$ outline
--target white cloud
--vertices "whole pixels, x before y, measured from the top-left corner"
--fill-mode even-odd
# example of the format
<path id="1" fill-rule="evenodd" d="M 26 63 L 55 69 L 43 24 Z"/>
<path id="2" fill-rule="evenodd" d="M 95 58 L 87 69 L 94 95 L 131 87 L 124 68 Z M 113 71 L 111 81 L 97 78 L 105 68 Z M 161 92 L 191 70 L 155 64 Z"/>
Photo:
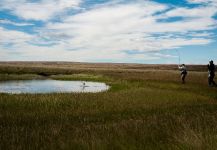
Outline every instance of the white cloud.
<path id="1" fill-rule="evenodd" d="M 199 18 L 208 17 L 212 17 L 217 12 L 216 8 L 212 6 L 213 7 L 209 6 L 199 6 L 201 7 L 193 8 L 180 8 L 174 9 L 164 14 L 167 17 L 181 16 L 182 17 L 190 17 L 188 18 L 192 17 Z"/>
<path id="2" fill-rule="evenodd" d="M 19 23 L 8 20 L 2 19 L 4 20 L 0 20 L 0 24 L 10 24 L 16 26 L 32 26 L 35 24 L 29 23 Z"/>
<path id="3" fill-rule="evenodd" d="M 217 0 L 186 0 L 190 3 L 195 4 L 200 4 L 208 6 L 215 7 L 217 10 Z"/>
<path id="4" fill-rule="evenodd" d="M 63 12 L 67 9 L 76 8 L 78 7 L 81 1 L 82 0 L 42 0 L 34 2 L 30 2 L 27 0 L 1 0 L 0 3 L 0 9 L 7 9 L 9 10 L 16 15 L 22 18 L 29 20 L 29 19 L 36 20 L 41 20 L 46 21 L 58 14 Z"/>
<path id="5" fill-rule="evenodd" d="M 96 61 L 111 60 L 118 62 L 145 60 L 164 58 L 171 58 L 175 56 L 159 54 L 161 50 L 170 49 L 176 49 L 184 46 L 193 45 L 206 45 L 213 41 L 211 32 L 210 31 L 216 27 L 216 20 L 211 17 L 217 12 L 213 5 L 199 6 L 195 8 L 188 8 L 182 7 L 172 8 L 168 5 L 147 1 L 136 1 L 133 3 L 108 3 L 96 6 L 91 9 L 85 10 L 77 14 L 62 17 L 61 22 L 49 22 L 43 27 L 37 30 L 38 35 L 31 35 L 16 31 L 3 30 L 3 28 L 0 28 L 0 42 L 5 43 L 15 43 L 10 48 L 14 52 L 19 53 L 24 59 L 31 60 L 56 60 L 79 61 Z M 49 0 L 47 1 L 43 0 L 37 3 L 26 3 L 26 0 L 21 0 L 22 5 L 15 9 L 14 2 L 18 0 L 13 0 L 7 5 L 8 9 L 14 8 L 14 13 L 26 19 L 47 20 L 71 7 L 78 6 L 80 1 L 73 0 L 68 3 L 63 0 Z M 8 57 L 0 56 L 2 60 L 15 60 L 14 55 L 8 55 Z M 159 19 L 166 20 L 175 17 L 180 17 L 180 20 L 164 21 L 159 21 Z M 1 45 L 0 52 L 8 53 L 7 49 Z M 139 52 L 130 54 L 126 53 L 127 50 Z M 154 52 L 154 54 L 149 54 L 145 52 Z M 60 4 L 56 9 L 57 3 Z M 49 47 L 42 45 L 50 45 Z"/>
<path id="6" fill-rule="evenodd" d="M 196 16 L 196 17 L 175 22 L 157 22 L 157 19 L 167 17 L 165 18 L 179 16 L 186 17 L 186 13 L 192 11 L 184 8 L 180 12 L 180 8 L 174 9 L 163 15 L 154 15 L 155 13 L 166 10 L 168 7 L 160 4 L 149 2 L 145 3 L 129 4 L 110 6 L 106 6 L 81 13 L 74 16 L 70 16 L 66 18 L 60 23 L 52 23 L 48 24 L 46 30 L 51 30 L 51 33 L 46 34 L 47 37 L 51 38 L 56 35 L 64 35 L 69 38 L 67 42 L 77 48 L 102 51 L 119 51 L 128 50 L 153 51 L 165 49 L 171 49 L 187 45 L 202 45 L 211 42 L 211 40 L 206 38 L 194 38 L 190 39 L 185 37 L 186 32 L 210 30 L 216 24 L 215 20 L 211 18 L 209 14 L 205 14 L 201 16 L 196 13 L 201 9 L 193 10 L 192 16 Z M 183 35 L 177 38 L 171 37 L 165 39 L 165 36 L 155 36 L 155 34 L 161 34 L 168 35 L 169 33 L 172 35 L 182 34 Z"/>
<path id="7" fill-rule="evenodd" d="M 11 43 L 16 44 L 20 44 L 24 42 L 31 41 L 33 37 L 33 36 L 19 31 L 7 30 L 1 27 L 0 28 L 0 43 L 6 44 Z"/>
<path id="8" fill-rule="evenodd" d="M 212 3 L 216 3 L 217 1 L 217 0 L 186 0 L 190 3 L 206 3 L 207 4 Z"/>
<path id="9" fill-rule="evenodd" d="M 191 33 L 191 36 L 196 37 L 207 37 L 205 38 L 209 37 L 210 38 L 214 36 L 212 33 L 207 32 L 203 32 L 201 33 Z"/>

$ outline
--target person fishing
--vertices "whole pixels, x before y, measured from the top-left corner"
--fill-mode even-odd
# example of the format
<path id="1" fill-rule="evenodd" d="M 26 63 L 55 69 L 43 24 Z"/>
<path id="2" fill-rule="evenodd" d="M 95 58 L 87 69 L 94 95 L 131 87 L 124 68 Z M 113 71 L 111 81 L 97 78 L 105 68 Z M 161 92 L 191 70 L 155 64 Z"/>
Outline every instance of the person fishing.
<path id="1" fill-rule="evenodd" d="M 183 84 L 185 84 L 185 78 L 187 74 L 187 69 L 185 65 L 185 64 L 180 65 L 182 66 L 178 65 L 178 67 L 181 72 L 181 79 Z"/>
<path id="2" fill-rule="evenodd" d="M 214 82 L 215 72 L 215 66 L 212 60 L 210 61 L 209 62 L 209 63 L 207 67 L 208 67 L 208 82 L 209 86 L 216 86 L 216 83 Z"/>

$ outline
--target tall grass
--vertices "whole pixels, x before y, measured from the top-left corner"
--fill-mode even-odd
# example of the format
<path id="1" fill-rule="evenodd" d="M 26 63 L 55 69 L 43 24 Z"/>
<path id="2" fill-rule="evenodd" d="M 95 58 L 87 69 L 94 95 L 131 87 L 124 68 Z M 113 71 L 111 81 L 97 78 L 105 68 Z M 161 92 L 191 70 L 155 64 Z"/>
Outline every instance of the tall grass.
<path id="1" fill-rule="evenodd" d="M 174 71 L 144 71 L 134 72 L 128 71 L 95 72 L 91 73 L 88 71 L 81 74 L 63 75 L 54 75 L 49 78 L 65 80 L 85 80 L 102 81 L 112 85 L 111 90 L 101 93 L 87 93 L 83 94 L 75 93 L 41 94 L 22 94 L 18 95 L 0 94 L 0 149 L 65 149 L 97 149 L 101 150 L 120 149 L 166 149 L 164 150 L 173 149 L 202 149 L 215 149 L 217 145 L 217 88 L 211 88 L 207 86 L 206 73 L 198 72 L 190 72 L 187 78 L 187 84 L 183 85 L 180 81 L 178 72 Z M 13 75 L 13 79 L 19 78 L 24 75 Z"/>

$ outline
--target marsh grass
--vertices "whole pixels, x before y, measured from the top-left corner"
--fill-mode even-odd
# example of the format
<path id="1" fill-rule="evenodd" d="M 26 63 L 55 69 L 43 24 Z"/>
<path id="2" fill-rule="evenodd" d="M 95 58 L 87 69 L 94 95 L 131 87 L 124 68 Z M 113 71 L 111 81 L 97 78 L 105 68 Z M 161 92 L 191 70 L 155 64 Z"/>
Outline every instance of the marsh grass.
<path id="1" fill-rule="evenodd" d="M 112 80 L 112 79 L 106 76 L 104 76 L 100 74 L 78 74 L 64 75 L 58 74 L 60 75 L 51 75 L 50 78 L 58 80 L 77 80 L 92 81 L 108 81 Z"/>
<path id="2" fill-rule="evenodd" d="M 179 150 L 186 149 L 193 149 L 200 150 L 209 149 L 211 150 L 217 148 L 217 88 L 211 88 L 207 86 L 206 73 L 200 72 L 190 72 L 187 78 L 187 84 L 184 85 L 180 83 L 179 72 L 173 71 L 142 70 L 138 72 L 127 71 L 95 72 L 89 72 L 76 74 L 60 75 L 51 75 L 50 78 L 61 80 L 77 80 L 102 81 L 112 86 L 111 90 L 100 93 L 85 93 L 81 94 L 77 93 L 31 94 L 9 95 L 11 94 L 0 94 L 0 149 L 65 149 L 97 149 L 101 150 L 122 149 L 151 149 L 175 149 Z M 35 75 L 17 75 L 13 74 L 5 79 L 18 79 L 35 77 Z"/>
<path id="3" fill-rule="evenodd" d="M 40 79 L 45 79 L 43 78 L 45 77 L 41 76 L 34 74 L 24 74 L 20 75 L 16 74 L 12 74 L 0 73 L 0 81 L 13 80 L 25 80 Z"/>

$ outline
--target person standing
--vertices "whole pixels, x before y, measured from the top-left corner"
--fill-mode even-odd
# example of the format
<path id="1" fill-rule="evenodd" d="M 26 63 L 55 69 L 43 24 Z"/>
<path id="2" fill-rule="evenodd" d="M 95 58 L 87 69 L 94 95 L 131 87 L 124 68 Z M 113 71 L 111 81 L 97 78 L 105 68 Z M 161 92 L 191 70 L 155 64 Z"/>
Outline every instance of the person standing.
<path id="1" fill-rule="evenodd" d="M 216 83 L 214 82 L 215 72 L 215 66 L 212 60 L 211 60 L 208 65 L 208 82 L 209 86 L 216 86 Z"/>
<path id="2" fill-rule="evenodd" d="M 187 74 L 187 69 L 185 65 L 185 64 L 180 65 L 182 66 L 178 66 L 178 67 L 181 72 L 181 79 L 183 84 L 185 84 L 185 78 Z"/>

